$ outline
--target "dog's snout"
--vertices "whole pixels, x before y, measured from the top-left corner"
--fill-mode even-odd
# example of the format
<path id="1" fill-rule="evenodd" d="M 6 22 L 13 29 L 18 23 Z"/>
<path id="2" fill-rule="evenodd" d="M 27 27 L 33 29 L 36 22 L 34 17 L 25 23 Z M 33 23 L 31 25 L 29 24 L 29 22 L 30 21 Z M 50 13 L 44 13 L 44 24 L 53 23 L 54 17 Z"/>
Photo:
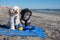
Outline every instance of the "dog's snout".
<path id="1" fill-rule="evenodd" d="M 17 13 L 17 11 L 14 12 Z"/>

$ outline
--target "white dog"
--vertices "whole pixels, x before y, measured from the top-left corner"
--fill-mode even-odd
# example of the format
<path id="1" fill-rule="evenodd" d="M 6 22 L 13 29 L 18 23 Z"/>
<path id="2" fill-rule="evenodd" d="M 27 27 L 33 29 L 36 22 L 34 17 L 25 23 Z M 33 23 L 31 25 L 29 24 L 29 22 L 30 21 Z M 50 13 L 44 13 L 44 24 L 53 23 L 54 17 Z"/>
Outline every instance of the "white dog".
<path id="1" fill-rule="evenodd" d="M 11 26 L 11 29 L 15 30 L 15 26 L 17 26 L 20 22 L 20 11 L 21 11 L 19 7 L 17 6 L 15 6 L 9 9 L 9 11 L 10 19 L 9 17 L 9 21 L 8 24 L 10 28 Z M 16 19 L 15 21 L 14 23 L 14 19 Z"/>

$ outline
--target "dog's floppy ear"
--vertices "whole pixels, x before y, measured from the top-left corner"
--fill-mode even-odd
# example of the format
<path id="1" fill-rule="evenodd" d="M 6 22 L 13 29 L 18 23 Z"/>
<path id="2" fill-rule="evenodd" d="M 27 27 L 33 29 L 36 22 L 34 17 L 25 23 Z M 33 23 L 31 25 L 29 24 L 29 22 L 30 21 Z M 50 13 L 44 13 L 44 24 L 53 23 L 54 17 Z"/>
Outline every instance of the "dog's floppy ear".
<path id="1" fill-rule="evenodd" d="M 31 9 L 30 11 L 29 9 L 30 15 L 31 17 L 32 14 Z"/>
<path id="2" fill-rule="evenodd" d="M 11 7 L 8 12 L 10 13 Z"/>
<path id="3" fill-rule="evenodd" d="M 24 10 L 22 9 L 20 13 L 22 17 L 23 13 L 24 15 Z"/>
<path id="4" fill-rule="evenodd" d="M 11 15 L 11 7 L 8 11 L 9 15 Z"/>
<path id="5" fill-rule="evenodd" d="M 21 9 L 19 9 L 20 14 L 21 13 Z"/>

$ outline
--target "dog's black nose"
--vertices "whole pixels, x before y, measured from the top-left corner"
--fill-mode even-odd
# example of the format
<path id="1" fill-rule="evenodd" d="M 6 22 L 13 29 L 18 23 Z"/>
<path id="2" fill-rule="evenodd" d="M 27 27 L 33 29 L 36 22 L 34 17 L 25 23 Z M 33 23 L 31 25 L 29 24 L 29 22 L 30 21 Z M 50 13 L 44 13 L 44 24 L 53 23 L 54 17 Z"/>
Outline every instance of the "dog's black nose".
<path id="1" fill-rule="evenodd" d="M 17 13 L 17 11 L 14 12 Z"/>

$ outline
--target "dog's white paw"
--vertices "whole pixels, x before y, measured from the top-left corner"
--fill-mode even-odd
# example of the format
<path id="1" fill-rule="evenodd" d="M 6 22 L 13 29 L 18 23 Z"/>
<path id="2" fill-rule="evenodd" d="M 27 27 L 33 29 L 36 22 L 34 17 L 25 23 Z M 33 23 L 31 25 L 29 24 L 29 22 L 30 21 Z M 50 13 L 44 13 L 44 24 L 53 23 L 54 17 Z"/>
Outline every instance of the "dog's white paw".
<path id="1" fill-rule="evenodd" d="M 13 26 L 10 28 L 13 30 L 15 30 L 15 27 Z"/>

